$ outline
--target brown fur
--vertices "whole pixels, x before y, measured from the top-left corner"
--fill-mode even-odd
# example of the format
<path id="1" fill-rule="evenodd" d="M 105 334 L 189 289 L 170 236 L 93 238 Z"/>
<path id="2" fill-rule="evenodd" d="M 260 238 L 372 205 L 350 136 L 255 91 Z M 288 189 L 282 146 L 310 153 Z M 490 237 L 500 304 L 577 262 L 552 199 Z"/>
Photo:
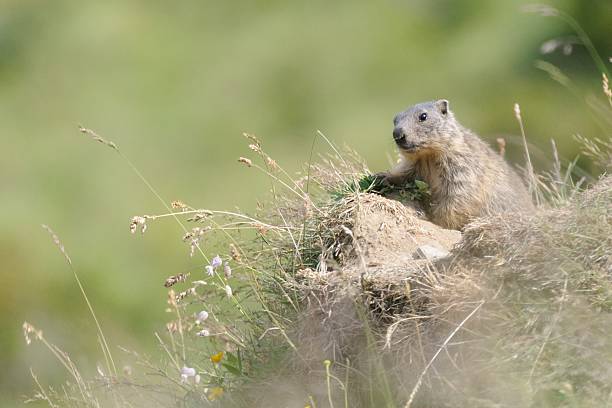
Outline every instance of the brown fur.
<path id="1" fill-rule="evenodd" d="M 416 105 L 397 115 L 394 121 L 395 125 L 394 136 L 402 158 L 397 166 L 384 175 L 389 183 L 400 185 L 409 180 L 418 179 L 428 183 L 431 190 L 431 201 L 428 213 L 433 222 L 447 228 L 460 229 L 473 219 L 478 217 L 509 212 L 529 212 L 534 210 L 529 194 L 516 173 L 505 161 L 475 134 L 458 123 L 448 108 L 448 101 L 441 100 Z M 422 114 L 427 114 L 424 120 Z"/>

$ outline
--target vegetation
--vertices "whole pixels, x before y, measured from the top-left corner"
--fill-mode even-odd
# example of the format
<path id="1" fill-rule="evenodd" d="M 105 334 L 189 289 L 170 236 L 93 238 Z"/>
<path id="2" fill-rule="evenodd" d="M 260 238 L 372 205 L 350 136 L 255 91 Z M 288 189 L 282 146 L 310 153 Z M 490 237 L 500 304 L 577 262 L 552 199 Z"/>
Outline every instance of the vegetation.
<path id="1" fill-rule="evenodd" d="M 195 208 L 175 200 L 166 214 L 133 216 L 129 230 L 144 233 L 162 218 L 174 218 L 186 232 L 183 238 L 192 256 L 199 255 L 207 262 L 203 270 L 168 277 L 164 284 L 169 289 L 167 334 L 155 334 L 164 353 L 160 362 L 129 351 L 140 370 L 120 373 L 92 308 L 90 312 L 99 328 L 99 341 L 106 363 L 94 381 L 85 380 L 67 355 L 46 340 L 41 331 L 25 322 L 26 341 L 41 340 L 66 368 L 74 380 L 61 393 L 41 386 L 35 398 L 51 405 L 100 406 L 110 403 L 129 406 L 135 399 L 147 404 L 197 406 L 203 404 L 229 406 L 258 406 L 302 404 L 309 406 L 477 406 L 599 407 L 608 403 L 611 393 L 609 373 L 612 345 L 606 329 L 611 324 L 612 284 L 610 273 L 612 180 L 608 175 L 580 193 L 570 174 L 562 175 L 559 162 L 544 176 L 531 175 L 533 195 L 544 199 L 536 216 L 507 214 L 478 220 L 468 225 L 450 257 L 434 261 L 391 261 L 395 248 L 389 248 L 382 265 L 373 254 L 378 248 L 363 235 L 363 225 L 373 218 L 383 239 L 383 251 L 396 237 L 382 226 L 394 223 L 407 230 L 414 229 L 420 213 L 403 214 L 405 204 L 372 195 L 396 192 L 382 188 L 362 161 L 351 152 L 343 154 L 321 134 L 334 152 L 319 163 L 309 163 L 302 178 L 292 179 L 264 149 L 257 137 L 245 134 L 257 159 L 238 158 L 245 166 L 265 173 L 272 182 L 272 197 L 255 215 Z M 226 243 L 226 251 L 212 257 L 204 249 L 215 233 Z M 596 160 L 605 164 L 610 153 L 589 143 L 585 147 Z M 119 147 L 90 130 L 81 131 L 119 153 Z M 50 232 L 72 269 L 72 263 L 58 237 Z M 413 194 L 426 195 L 426 186 L 416 182 Z M 146 375 L 157 375 L 154 383 Z"/>
<path id="2" fill-rule="evenodd" d="M 96 258 L 72 261 L 67 252 L 80 253 L 80 243 L 63 245 L 56 233 L 48 229 L 73 274 L 84 301 L 83 313 L 89 314 L 98 341 L 90 340 L 85 356 L 93 356 L 92 347 L 99 346 L 97 373 L 92 375 L 77 351 L 64 352 L 50 341 L 70 344 L 81 332 L 61 337 L 44 318 L 26 315 L 23 330 L 27 343 L 42 342 L 68 373 L 69 383 L 59 382 L 57 375 L 31 373 L 39 390 L 32 399 L 53 406 L 176 406 L 286 404 L 325 406 L 601 406 L 609 402 L 609 341 L 604 332 L 609 323 L 610 179 L 595 183 L 582 166 L 601 172 L 610 168 L 609 139 L 578 136 L 592 162 L 563 160 L 565 154 L 573 155 L 567 141 L 561 144 L 561 155 L 554 149 L 553 169 L 538 174 L 530 165 L 526 170 L 535 195 L 541 203 L 539 216 L 529 219 L 502 218 L 481 220 L 466 230 L 462 244 L 443 262 L 425 262 L 399 280 L 390 264 L 377 267 L 390 272 L 387 280 L 363 275 L 367 263 L 357 236 L 359 211 L 365 208 L 392 218 L 401 213 L 408 225 L 412 219 L 396 201 L 380 198 L 380 194 L 408 203 L 427 200 L 427 186 L 419 183 L 394 191 L 378 184 L 363 160 L 354 153 L 336 148 L 321 132 L 314 143 L 325 143 L 332 154 L 313 160 L 320 146 L 310 148 L 308 165 L 294 176 L 295 168 L 282 169 L 253 135 L 247 135 L 253 158 L 239 158 L 243 165 L 263 173 L 272 196 L 252 211 L 203 209 L 181 201 L 167 202 L 153 186 L 169 184 L 167 177 L 181 173 L 168 168 L 151 183 L 124 153 L 134 148 L 129 141 L 114 143 L 84 127 L 82 132 L 116 151 L 166 209 L 165 213 L 134 216 L 129 226 L 132 233 L 145 234 L 147 252 L 129 254 L 140 263 L 137 270 L 177 270 L 171 250 L 184 250 L 194 260 L 164 280 L 139 274 L 102 280 L 123 300 L 159 296 L 162 284 L 168 289 L 165 308 L 158 300 L 147 315 L 133 319 L 136 331 L 156 327 L 156 351 L 140 344 L 117 348 L 127 336 L 114 337 L 119 314 L 134 315 L 124 305 L 103 307 L 93 294 L 102 289 L 83 278 Z M 603 61 L 604 99 L 592 97 L 588 100 L 597 125 L 585 121 L 588 133 L 609 132 L 612 102 Z M 553 66 L 539 63 L 540 68 L 573 91 L 583 89 Z M 205 185 L 213 203 L 228 188 L 218 180 Z M 184 241 L 161 239 L 174 221 L 182 228 Z M 197 174 L 182 182 L 186 190 L 203 184 Z M 226 174 L 225 180 L 239 179 L 247 187 L 251 176 Z M 257 189 L 229 191 L 225 209 L 235 196 Z M 161 316 L 152 309 L 166 310 L 166 329 L 161 333 Z M 548 16 L 558 14 L 553 7 L 532 9 Z M 119 262 L 108 261 L 104 268 L 125 270 Z M 73 309 L 73 291 L 62 295 Z M 358 137 L 350 145 L 366 149 Z M 186 162 L 203 159 L 186 153 Z M 209 168 L 222 169 L 213 157 Z M 114 193 L 105 203 L 119 203 Z M 535 167 L 544 167 L 541 159 L 534 159 Z M 301 121 L 290 115 L 287 124 Z M 38 353 L 30 344 L 26 353 Z M 97 168 L 112 171 L 110 164 Z M 134 193 L 116 190 L 120 196 Z M 32 247 L 45 247 L 34 240 Z M 148 146 L 140 146 L 145 157 Z M 131 202 L 142 202 L 133 194 Z"/>

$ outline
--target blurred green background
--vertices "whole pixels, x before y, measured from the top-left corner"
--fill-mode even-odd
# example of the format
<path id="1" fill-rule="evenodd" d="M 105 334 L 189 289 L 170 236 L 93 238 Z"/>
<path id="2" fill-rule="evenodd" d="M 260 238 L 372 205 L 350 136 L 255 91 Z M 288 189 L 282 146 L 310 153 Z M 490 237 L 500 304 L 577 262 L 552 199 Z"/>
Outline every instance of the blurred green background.
<path id="1" fill-rule="evenodd" d="M 154 332 L 164 330 L 166 289 L 161 284 L 168 275 L 186 271 L 200 260 L 190 259 L 179 228 L 170 220 L 153 223 L 143 237 L 128 234 L 130 216 L 163 212 L 160 204 L 115 153 L 78 132 L 79 123 L 116 142 L 167 200 L 179 199 L 198 207 L 251 210 L 270 187 L 265 177 L 236 163 L 237 156 L 249 154 L 242 132 L 254 133 L 263 140 L 267 151 L 290 172 L 298 171 L 307 158 L 317 128 L 339 145 L 346 142 L 364 157 L 374 171 L 386 168 L 394 152 L 391 140 L 391 118 L 413 102 L 447 97 L 459 120 L 492 142 L 498 135 L 508 137 L 510 158 L 521 162 L 521 152 L 514 143 L 518 129 L 511 107 L 519 101 L 536 160 L 542 167 L 550 160 L 550 138 L 556 138 L 563 158 L 572 159 L 579 150 L 571 135 L 601 136 L 601 131 L 583 99 L 601 93 L 601 76 L 584 48 L 577 44 L 567 57 L 560 50 L 541 56 L 540 45 L 549 39 L 574 35 L 561 20 L 520 12 L 521 1 L 385 0 L 380 2 L 330 1 L 291 2 L 271 0 L 218 2 L 204 1 L 66 1 L 2 0 L 0 7 L 0 196 L 2 205 L 0 213 L 0 406 L 10 406 L 34 389 L 28 367 L 35 369 L 44 384 L 59 384 L 66 375 L 40 343 L 26 347 L 20 328 L 24 319 L 43 329 L 47 338 L 62 347 L 91 376 L 100 359 L 94 327 L 70 271 L 40 223 L 49 224 L 63 239 L 112 344 L 155 355 Z M 608 0 L 568 0 L 549 3 L 576 17 L 606 60 L 612 53 L 612 3 Z M 533 65 L 540 58 L 559 66 L 575 81 L 579 95 L 569 92 Z"/>

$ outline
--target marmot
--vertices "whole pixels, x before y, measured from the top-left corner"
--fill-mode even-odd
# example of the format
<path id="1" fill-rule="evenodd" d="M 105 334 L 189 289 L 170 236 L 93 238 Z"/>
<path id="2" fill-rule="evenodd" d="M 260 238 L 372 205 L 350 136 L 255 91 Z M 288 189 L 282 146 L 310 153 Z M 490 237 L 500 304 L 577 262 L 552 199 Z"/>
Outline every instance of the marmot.
<path id="1" fill-rule="evenodd" d="M 410 180 L 422 180 L 429 184 L 431 195 L 430 205 L 427 211 L 430 218 L 434 223 L 449 229 L 460 229 L 476 217 L 509 212 L 527 212 L 535 210 L 530 196 L 518 175 L 503 159 L 475 134 L 458 123 L 449 108 L 449 102 L 445 99 L 417 104 L 395 116 L 393 136 L 402 157 L 397 166 L 385 173 L 380 173 L 386 183 L 401 185 Z"/>

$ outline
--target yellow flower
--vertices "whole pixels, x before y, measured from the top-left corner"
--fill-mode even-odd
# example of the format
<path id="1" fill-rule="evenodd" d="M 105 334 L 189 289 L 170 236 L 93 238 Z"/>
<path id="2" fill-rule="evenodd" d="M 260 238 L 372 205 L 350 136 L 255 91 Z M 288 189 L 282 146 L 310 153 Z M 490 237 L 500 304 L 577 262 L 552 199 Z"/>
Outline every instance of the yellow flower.
<path id="1" fill-rule="evenodd" d="M 217 364 L 222 360 L 224 353 L 223 351 L 220 352 L 211 356 L 210 359 L 214 364 Z"/>
<path id="2" fill-rule="evenodd" d="M 207 396 L 210 401 L 214 401 L 220 398 L 224 393 L 224 389 L 221 387 L 215 387 L 211 389 Z"/>

